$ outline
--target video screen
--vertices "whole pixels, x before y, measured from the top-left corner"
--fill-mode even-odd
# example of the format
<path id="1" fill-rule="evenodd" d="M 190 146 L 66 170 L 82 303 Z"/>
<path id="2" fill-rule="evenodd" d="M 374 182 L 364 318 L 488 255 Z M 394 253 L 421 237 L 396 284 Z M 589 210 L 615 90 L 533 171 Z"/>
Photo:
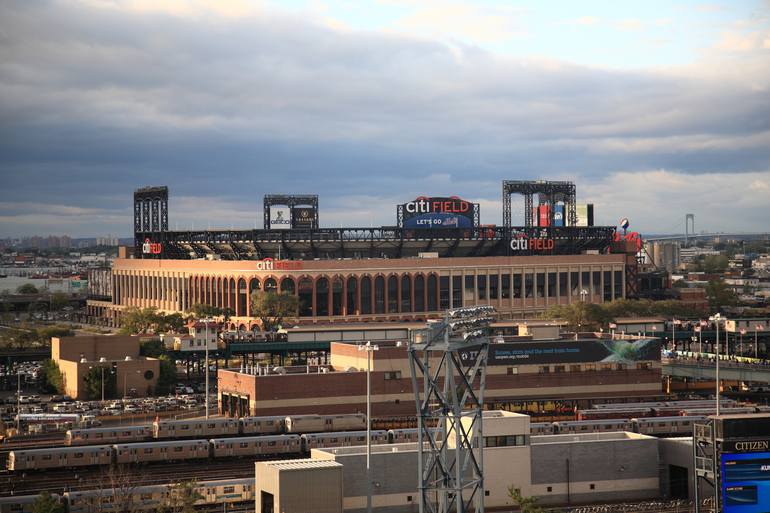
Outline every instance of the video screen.
<path id="1" fill-rule="evenodd" d="M 770 451 L 760 453 L 722 454 L 722 485 L 724 513 L 770 513 Z"/>

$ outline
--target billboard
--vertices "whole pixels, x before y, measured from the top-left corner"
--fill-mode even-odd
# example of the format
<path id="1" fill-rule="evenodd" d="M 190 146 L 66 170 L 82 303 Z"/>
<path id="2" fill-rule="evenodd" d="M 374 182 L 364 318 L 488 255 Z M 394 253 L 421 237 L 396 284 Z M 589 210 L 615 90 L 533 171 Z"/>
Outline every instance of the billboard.
<path id="1" fill-rule="evenodd" d="M 401 227 L 409 229 L 457 228 L 475 228 L 478 217 L 479 205 L 463 200 L 458 197 L 418 197 L 413 201 L 398 206 Z"/>
<path id="2" fill-rule="evenodd" d="M 558 204 L 553 206 L 553 226 L 557 227 L 561 227 L 566 225 L 564 218 L 565 218 L 565 206 L 562 204 Z"/>
<path id="3" fill-rule="evenodd" d="M 490 344 L 489 348 L 488 365 L 538 365 L 603 362 L 614 363 L 631 363 L 641 361 L 660 361 L 660 340 L 652 338 L 633 341 L 617 340 L 592 340 L 537 342 L 520 342 L 497 344 Z M 466 361 L 472 361 L 471 349 L 464 351 L 460 350 L 461 360 Z"/>
<path id="4" fill-rule="evenodd" d="M 721 457 L 722 473 L 722 481 L 723 511 L 727 513 L 762 513 L 770 511 L 770 452 L 757 452 L 753 453 L 722 453 Z"/>
<path id="5" fill-rule="evenodd" d="M 292 227 L 298 229 L 312 229 L 314 225 L 314 209 L 310 207 L 294 207 L 292 210 Z"/>
<path id="6" fill-rule="evenodd" d="M 593 204 L 577 204 L 576 208 L 577 226 L 594 226 L 594 213 Z"/>
<path id="7" fill-rule="evenodd" d="M 274 207 L 270 207 L 269 229 L 287 230 L 291 228 L 291 210 L 287 207 Z"/>

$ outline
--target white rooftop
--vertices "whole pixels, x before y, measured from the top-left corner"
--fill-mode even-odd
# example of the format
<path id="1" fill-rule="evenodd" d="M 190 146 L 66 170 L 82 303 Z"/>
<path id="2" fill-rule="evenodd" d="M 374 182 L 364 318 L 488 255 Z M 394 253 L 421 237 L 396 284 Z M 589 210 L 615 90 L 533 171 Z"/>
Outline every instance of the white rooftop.
<path id="1" fill-rule="evenodd" d="M 309 458 L 307 459 L 284 460 L 256 462 L 257 465 L 264 465 L 272 467 L 282 471 L 291 471 L 328 468 L 342 467 L 342 464 L 332 460 L 321 460 Z"/>

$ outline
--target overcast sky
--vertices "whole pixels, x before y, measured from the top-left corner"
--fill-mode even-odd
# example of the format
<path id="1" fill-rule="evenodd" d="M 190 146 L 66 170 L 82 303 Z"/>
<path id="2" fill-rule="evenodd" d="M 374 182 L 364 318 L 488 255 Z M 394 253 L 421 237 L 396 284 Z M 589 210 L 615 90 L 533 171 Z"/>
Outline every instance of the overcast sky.
<path id="1" fill-rule="evenodd" d="M 568 179 L 577 183 L 579 202 L 594 202 L 598 224 L 614 225 L 625 216 L 639 232 L 682 232 L 685 213 L 695 213 L 697 230 L 767 230 L 770 213 L 770 0 L 726 0 L 719 2 L 625 1 L 335 0 L 267 2 L 228 0 L 0 0 L 0 236 L 67 234 L 74 236 L 132 235 L 132 190 L 149 184 L 170 186 L 170 228 L 261 227 L 261 197 L 267 193 L 319 193 L 321 226 L 394 225 L 396 205 L 423 195 L 455 195 L 481 203 L 482 223 L 501 224 L 501 181 L 505 179 Z M 514 213 L 520 217 L 524 202 L 514 197 Z"/>

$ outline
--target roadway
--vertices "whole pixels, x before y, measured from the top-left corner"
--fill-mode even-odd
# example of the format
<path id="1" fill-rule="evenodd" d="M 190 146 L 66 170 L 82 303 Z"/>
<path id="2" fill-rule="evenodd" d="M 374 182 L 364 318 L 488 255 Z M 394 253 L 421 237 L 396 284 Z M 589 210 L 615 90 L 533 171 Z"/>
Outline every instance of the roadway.
<path id="1" fill-rule="evenodd" d="M 691 358 L 662 358 L 662 375 L 679 378 L 702 379 L 716 380 L 716 370 L 715 363 L 710 360 L 699 360 Z M 770 364 L 755 364 L 721 360 L 719 367 L 721 380 L 761 383 L 770 383 Z"/>

